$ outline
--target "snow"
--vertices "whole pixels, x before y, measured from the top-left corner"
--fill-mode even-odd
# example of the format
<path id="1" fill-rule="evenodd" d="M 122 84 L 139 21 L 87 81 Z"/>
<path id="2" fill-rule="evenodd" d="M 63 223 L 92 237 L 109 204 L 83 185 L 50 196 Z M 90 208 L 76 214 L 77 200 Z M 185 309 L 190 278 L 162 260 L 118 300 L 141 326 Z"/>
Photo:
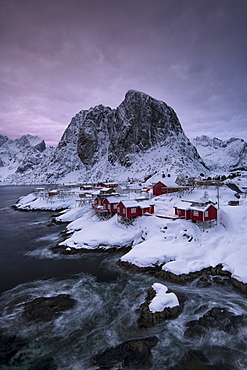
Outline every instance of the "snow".
<path id="1" fill-rule="evenodd" d="M 58 196 L 54 195 L 49 197 L 42 194 L 38 195 L 40 194 L 31 193 L 24 197 L 21 197 L 15 205 L 16 209 L 27 210 L 49 210 L 51 211 L 63 209 L 74 207 L 75 205 L 76 196 L 71 197 L 63 199 L 58 195 Z"/>
<path id="2" fill-rule="evenodd" d="M 152 313 L 158 312 L 162 312 L 165 308 L 172 308 L 178 306 L 179 306 L 179 302 L 175 294 L 173 293 L 167 293 L 168 288 L 164 285 L 159 283 L 154 283 L 152 286 L 156 293 L 156 295 L 152 300 L 149 305 L 149 308 Z"/>
<path id="3" fill-rule="evenodd" d="M 135 241 L 140 239 L 141 231 L 137 229 L 133 228 L 129 228 L 122 224 L 117 221 L 117 215 L 106 221 L 99 221 L 82 229 L 82 230 L 74 232 L 73 236 L 60 243 L 60 244 L 68 247 L 72 247 L 78 249 L 83 248 L 90 249 L 94 249 L 100 247 L 107 249 L 115 246 L 120 247 L 125 246 Z"/>
<path id="4" fill-rule="evenodd" d="M 242 282 L 247 284 L 247 270 L 246 266 L 247 256 L 247 198 L 243 195 L 238 206 L 228 206 L 228 201 L 234 199 L 234 192 L 227 187 L 220 187 L 219 201 L 220 207 L 218 214 L 218 222 L 212 227 L 206 223 L 202 224 L 194 223 L 189 220 L 179 219 L 169 219 L 169 215 L 174 216 L 174 206 L 180 204 L 182 199 L 191 202 L 199 202 L 206 198 L 213 202 L 217 202 L 217 190 L 214 186 L 206 189 L 198 188 L 182 196 L 175 193 L 163 195 L 152 199 L 155 206 L 155 214 L 148 217 L 143 216 L 137 218 L 130 224 L 126 225 L 119 222 L 117 215 L 107 220 L 101 220 L 95 213 L 88 204 L 81 207 L 75 207 L 75 201 L 73 197 L 66 200 L 58 199 L 50 206 L 61 208 L 67 203 L 68 210 L 59 215 L 56 219 L 62 222 L 70 222 L 66 229 L 72 234 L 60 244 L 68 248 L 85 248 L 89 249 L 117 247 L 122 247 L 132 245 L 132 249 L 121 257 L 121 261 L 127 262 L 140 267 L 148 267 L 161 266 L 162 270 L 170 272 L 177 275 L 186 274 L 222 264 L 224 270 L 229 271 L 233 277 Z M 32 193 L 20 199 L 18 203 L 20 209 L 47 209 L 47 200 L 38 198 L 36 194 Z M 156 217 L 156 215 L 162 215 L 167 218 Z"/>
<path id="5" fill-rule="evenodd" d="M 243 139 L 237 138 L 231 138 L 226 141 L 216 138 L 210 138 L 204 135 L 200 137 L 197 137 L 192 141 L 207 166 L 212 170 L 219 170 L 228 172 L 231 168 L 236 167 L 240 168 L 246 166 L 247 162 L 247 158 L 246 143 Z"/>

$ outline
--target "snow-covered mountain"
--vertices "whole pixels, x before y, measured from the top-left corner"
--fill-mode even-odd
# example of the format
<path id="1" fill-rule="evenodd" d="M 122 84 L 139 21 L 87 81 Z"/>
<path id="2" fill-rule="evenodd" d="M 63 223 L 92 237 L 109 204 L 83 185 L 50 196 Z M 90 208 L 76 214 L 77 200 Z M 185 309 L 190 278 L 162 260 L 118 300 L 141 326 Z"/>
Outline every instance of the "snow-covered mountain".
<path id="1" fill-rule="evenodd" d="M 0 180 L 2 181 L 6 180 L 7 181 L 15 180 L 21 177 L 25 176 L 29 177 L 30 174 L 41 162 L 46 160 L 51 154 L 52 148 L 46 148 L 45 142 L 38 137 L 27 134 L 17 139 L 13 140 L 10 139 L 6 136 L 0 135 Z"/>
<path id="2" fill-rule="evenodd" d="M 217 138 L 210 138 L 204 135 L 191 140 L 196 147 L 200 155 L 204 161 L 206 165 L 211 171 L 226 172 L 237 170 L 247 170 L 247 143 L 243 139 L 239 138 L 231 138 L 225 141 Z"/>
<path id="3" fill-rule="evenodd" d="M 129 178 L 143 179 L 159 172 L 174 174 L 195 175 L 208 172 L 195 147 L 185 135 L 177 116 L 173 109 L 163 102 L 153 98 L 146 94 L 138 91 L 131 90 L 126 93 L 124 101 L 115 109 L 101 105 L 80 112 L 73 117 L 54 152 L 50 157 L 40 161 L 32 172 L 23 174 L 19 171 L 12 180 L 21 183 L 48 183 L 108 180 L 112 179 L 125 180 Z"/>

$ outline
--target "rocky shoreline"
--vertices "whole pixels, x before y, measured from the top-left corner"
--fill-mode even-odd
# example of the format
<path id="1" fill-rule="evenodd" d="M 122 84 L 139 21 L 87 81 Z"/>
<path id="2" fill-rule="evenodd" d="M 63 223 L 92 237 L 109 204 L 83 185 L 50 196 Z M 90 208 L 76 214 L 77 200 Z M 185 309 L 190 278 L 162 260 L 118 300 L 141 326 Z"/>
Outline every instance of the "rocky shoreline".
<path id="1" fill-rule="evenodd" d="M 89 249 L 85 248 L 77 248 L 69 247 L 62 245 L 58 245 L 54 246 L 49 249 L 55 254 L 68 255 L 77 255 L 93 253 L 93 254 L 100 253 L 109 253 L 120 252 L 122 251 L 126 253 L 131 250 L 132 246 L 123 246 L 125 247 L 114 246 L 107 248 L 106 249 L 107 246 L 102 245 L 96 248 Z"/>
<path id="2" fill-rule="evenodd" d="M 131 272 L 146 273 L 153 273 L 155 277 L 163 281 L 169 281 L 173 283 L 184 284 L 191 282 L 199 278 L 198 285 L 204 285 L 204 286 L 212 284 L 212 281 L 218 284 L 224 284 L 225 281 L 228 281 L 231 285 L 242 293 L 247 294 L 247 284 L 237 280 L 230 275 L 232 275 L 229 271 L 223 270 L 223 265 L 220 264 L 214 267 L 205 268 L 199 271 L 193 272 L 188 273 L 190 274 L 183 274 L 177 275 L 167 271 L 162 270 L 162 266 L 156 266 L 140 267 L 135 265 L 128 262 L 119 260 L 117 263 L 117 265 Z"/>
<path id="3" fill-rule="evenodd" d="M 120 267 L 130 272 L 139 273 L 144 273 L 153 274 L 157 278 L 163 281 L 169 281 L 174 283 L 183 284 L 199 279 L 198 285 L 204 286 L 209 285 L 213 282 L 220 284 L 224 284 L 226 280 L 235 288 L 242 293 L 247 294 L 247 284 L 240 281 L 235 278 L 233 278 L 231 273 L 227 270 L 223 270 L 223 265 L 219 264 L 214 267 L 210 266 L 199 271 L 191 272 L 188 274 L 180 274 L 178 275 L 168 271 L 162 270 L 162 265 L 140 267 L 136 265 L 129 262 L 125 261 L 118 260 L 116 264 Z M 85 248 L 75 248 L 57 244 L 49 249 L 55 254 L 68 255 L 86 254 L 93 253 L 107 253 L 122 252 L 122 251 L 126 253 L 132 249 L 132 245 L 122 246 L 124 247 L 114 246 L 107 248 L 103 245 L 96 248 L 89 249 Z"/>

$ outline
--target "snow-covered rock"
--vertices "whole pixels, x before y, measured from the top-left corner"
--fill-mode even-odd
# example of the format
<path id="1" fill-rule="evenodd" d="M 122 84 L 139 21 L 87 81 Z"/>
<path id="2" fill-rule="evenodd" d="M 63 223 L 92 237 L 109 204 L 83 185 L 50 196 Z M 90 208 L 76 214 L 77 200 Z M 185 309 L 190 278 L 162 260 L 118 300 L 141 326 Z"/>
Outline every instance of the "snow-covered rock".
<path id="1" fill-rule="evenodd" d="M 149 304 L 149 308 L 152 313 L 158 312 L 162 312 L 165 308 L 172 308 L 180 305 L 176 295 L 173 293 L 168 293 L 168 288 L 164 285 L 159 283 L 155 283 L 151 286 L 156 293 L 155 297 L 153 298 Z"/>

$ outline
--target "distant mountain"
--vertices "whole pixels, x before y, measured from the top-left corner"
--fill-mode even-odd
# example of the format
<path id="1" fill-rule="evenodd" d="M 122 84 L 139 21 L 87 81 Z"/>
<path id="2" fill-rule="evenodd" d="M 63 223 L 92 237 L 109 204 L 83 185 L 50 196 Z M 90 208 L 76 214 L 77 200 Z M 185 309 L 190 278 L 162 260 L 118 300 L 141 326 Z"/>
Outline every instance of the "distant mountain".
<path id="1" fill-rule="evenodd" d="M 243 139 L 239 138 L 231 138 L 225 141 L 217 138 L 210 138 L 204 135 L 191 140 L 196 147 L 200 155 L 204 161 L 206 165 L 211 171 L 226 172 L 237 170 L 247 170 L 247 143 Z"/>
<path id="2" fill-rule="evenodd" d="M 10 139 L 6 136 L 0 135 L 0 181 L 5 181 L 3 180 L 9 181 L 18 179 L 21 175 L 29 177 L 30 173 L 43 161 L 48 157 L 51 153 L 50 149 L 46 149 L 45 141 L 38 137 L 27 134 L 22 136 L 23 137 L 13 140 Z"/>
<path id="3" fill-rule="evenodd" d="M 74 116 L 65 131 L 57 147 L 51 155 L 41 160 L 35 167 L 34 171 L 19 173 L 11 180 L 21 183 L 38 183 L 78 182 L 116 179 L 120 181 L 130 178 L 143 179 L 158 173 L 165 174 L 174 174 L 195 175 L 208 172 L 196 148 L 185 135 L 177 116 L 173 109 L 163 102 L 141 92 L 131 90 L 126 93 L 124 101 L 115 109 L 101 105 L 80 112 Z"/>

